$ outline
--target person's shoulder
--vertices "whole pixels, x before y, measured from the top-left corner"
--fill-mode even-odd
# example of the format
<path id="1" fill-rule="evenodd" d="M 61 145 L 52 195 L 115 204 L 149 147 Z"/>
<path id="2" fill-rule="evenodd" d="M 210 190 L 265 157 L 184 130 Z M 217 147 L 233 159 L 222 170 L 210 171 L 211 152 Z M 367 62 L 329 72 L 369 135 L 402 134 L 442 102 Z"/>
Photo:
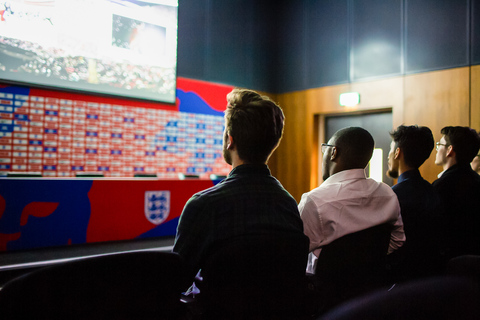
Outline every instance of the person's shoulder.
<path id="1" fill-rule="evenodd" d="M 410 178 L 398 183 L 392 187 L 392 189 L 411 188 L 421 188 L 430 189 L 432 188 L 432 184 L 421 176 L 416 176 L 418 177 L 414 177 Z"/>
<path id="2" fill-rule="evenodd" d="M 321 185 L 303 194 L 301 198 L 301 202 L 305 204 L 308 203 L 313 203 L 317 206 L 330 201 L 333 201 L 334 198 L 329 196 L 331 193 L 331 189 L 336 187 L 334 186 L 336 185 L 322 183 Z"/>
<path id="3" fill-rule="evenodd" d="M 301 202 L 311 201 L 313 197 L 317 194 L 317 189 L 320 187 L 318 187 L 302 194 L 301 198 Z"/>
<path id="4" fill-rule="evenodd" d="M 459 176 L 454 172 L 449 172 L 445 171 L 441 176 L 432 183 L 433 187 L 436 188 L 440 187 L 446 184 L 448 184 L 459 179 Z"/>
<path id="5" fill-rule="evenodd" d="M 434 198 L 438 197 L 437 192 L 431 183 L 421 177 L 417 178 L 419 179 L 406 180 L 396 184 L 391 188 L 396 194 L 399 200 L 409 199 L 430 198 L 430 197 Z"/>
<path id="6" fill-rule="evenodd" d="M 307 194 L 311 197 L 322 197 L 333 192 L 339 192 L 342 186 L 342 184 L 334 182 L 335 183 L 333 183 L 329 181 L 328 183 L 324 182 L 319 186 L 313 189 L 309 192 Z"/>
<path id="7" fill-rule="evenodd" d="M 480 176 L 468 166 L 458 167 L 460 166 L 455 166 L 448 170 L 443 173 L 441 177 L 434 181 L 432 184 L 435 187 L 453 183 L 462 183 L 467 181 L 478 182 L 480 183 Z"/>
<path id="8" fill-rule="evenodd" d="M 392 191 L 398 195 L 401 195 L 410 190 L 409 183 L 408 181 L 403 181 L 396 184 L 391 187 Z"/>
<path id="9" fill-rule="evenodd" d="M 213 198 L 218 195 L 221 194 L 223 189 L 225 189 L 223 182 L 209 188 L 199 191 L 192 195 L 188 202 L 199 202 L 206 201 L 211 198 Z"/>
<path id="10" fill-rule="evenodd" d="M 376 191 L 379 192 L 383 192 L 389 194 L 394 194 L 394 191 L 393 191 L 391 186 L 390 186 L 384 182 L 380 181 L 377 181 L 371 178 L 370 178 L 366 180 L 369 182 L 368 183 L 373 186 L 376 186 Z"/>

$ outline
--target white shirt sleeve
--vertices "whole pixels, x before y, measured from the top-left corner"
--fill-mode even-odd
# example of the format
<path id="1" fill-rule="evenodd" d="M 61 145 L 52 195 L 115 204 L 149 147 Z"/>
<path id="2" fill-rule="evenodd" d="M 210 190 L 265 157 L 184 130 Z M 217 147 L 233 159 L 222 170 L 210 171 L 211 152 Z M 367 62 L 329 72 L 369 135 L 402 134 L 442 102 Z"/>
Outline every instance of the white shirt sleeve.
<path id="1" fill-rule="evenodd" d="M 388 254 L 389 254 L 400 248 L 404 243 L 406 239 L 404 231 L 403 221 L 402 217 L 400 213 L 400 208 L 399 206 L 398 213 L 399 211 L 397 220 L 394 225 L 394 227 L 391 233 L 391 237 L 389 246 L 388 250 Z"/>
<path id="2" fill-rule="evenodd" d="M 309 250 L 311 252 L 319 248 L 325 239 L 325 235 L 323 233 L 323 227 L 321 219 L 321 215 L 316 204 L 307 194 L 303 194 L 299 206 L 299 210 L 301 218 L 303 222 L 304 228 L 304 232 L 308 237 L 310 241 Z"/>

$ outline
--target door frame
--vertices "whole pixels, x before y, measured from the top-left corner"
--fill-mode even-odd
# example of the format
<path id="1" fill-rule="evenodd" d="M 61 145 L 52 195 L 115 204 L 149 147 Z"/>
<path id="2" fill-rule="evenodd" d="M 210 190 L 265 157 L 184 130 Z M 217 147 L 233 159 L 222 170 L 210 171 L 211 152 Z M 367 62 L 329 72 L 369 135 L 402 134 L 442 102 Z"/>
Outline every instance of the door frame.
<path id="1" fill-rule="evenodd" d="M 328 138 L 326 135 L 325 119 L 328 117 L 342 116 L 349 117 L 347 116 L 364 115 L 376 113 L 385 113 L 389 112 L 392 113 L 392 130 L 393 128 L 393 107 L 391 106 L 389 107 L 384 107 L 373 109 L 342 112 L 320 113 L 314 115 L 314 141 L 312 151 L 312 177 L 315 177 L 315 181 L 311 181 L 311 189 L 318 187 L 323 181 L 322 174 L 320 169 L 323 159 L 323 155 L 321 152 L 321 143 L 326 142 Z"/>

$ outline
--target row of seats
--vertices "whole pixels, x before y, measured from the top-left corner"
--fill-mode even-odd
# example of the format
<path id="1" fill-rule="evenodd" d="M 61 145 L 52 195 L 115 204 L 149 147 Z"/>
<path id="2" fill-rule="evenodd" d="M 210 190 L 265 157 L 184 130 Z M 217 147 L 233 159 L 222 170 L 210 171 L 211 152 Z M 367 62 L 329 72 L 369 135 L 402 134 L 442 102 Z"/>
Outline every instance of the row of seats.
<path id="1" fill-rule="evenodd" d="M 148 251 L 114 254 L 72 261 L 41 268 L 9 281 L 0 292 L 0 313 L 2 319 L 209 319 L 343 319 L 479 319 L 480 256 L 466 256 L 452 259 L 444 276 L 419 280 L 388 288 L 369 288 L 361 293 L 347 281 L 353 281 L 355 275 L 345 276 L 338 285 L 345 286 L 333 295 L 351 291 L 343 301 L 319 315 L 316 311 L 325 304 L 326 295 L 320 297 L 313 294 L 304 270 L 299 270 L 293 259 L 303 259 L 300 254 L 289 256 L 291 245 L 288 238 L 280 244 L 270 242 L 260 234 L 250 242 L 239 244 L 236 251 L 231 250 L 232 246 L 222 245 L 205 265 L 203 293 L 193 299 L 185 299 L 181 294 L 189 285 L 182 258 L 174 253 Z M 260 252 L 272 245 L 282 245 L 286 254 L 275 257 L 267 254 L 261 257 Z M 266 242 L 259 248 L 259 240 Z"/>
<path id="2" fill-rule="evenodd" d="M 377 319 L 384 320 L 417 319 L 434 319 L 438 320 L 461 319 L 471 320 L 480 318 L 480 256 L 468 255 L 453 258 L 448 263 L 444 274 L 426 278 L 414 280 L 396 285 L 388 290 L 381 289 L 350 299 L 322 315 L 319 319 L 324 320 L 350 320 Z"/>
<path id="3" fill-rule="evenodd" d="M 177 254 L 165 252 L 149 251 L 134 252 L 106 255 L 60 263 L 38 269 L 7 282 L 0 291 L 0 309 L 1 319 L 178 319 L 184 309 L 180 301 L 180 293 L 187 285 L 183 261 Z"/>

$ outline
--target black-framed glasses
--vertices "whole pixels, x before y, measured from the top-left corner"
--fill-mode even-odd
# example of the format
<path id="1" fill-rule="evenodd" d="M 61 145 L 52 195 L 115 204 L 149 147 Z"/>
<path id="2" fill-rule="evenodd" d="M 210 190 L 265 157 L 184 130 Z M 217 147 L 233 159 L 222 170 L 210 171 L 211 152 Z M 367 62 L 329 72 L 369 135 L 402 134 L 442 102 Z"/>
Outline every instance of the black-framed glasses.
<path id="1" fill-rule="evenodd" d="M 335 147 L 335 145 L 325 144 L 327 143 L 322 143 L 321 146 L 321 150 L 322 154 L 325 153 L 326 148 L 329 147 Z"/>
<path id="2" fill-rule="evenodd" d="M 436 142 L 436 150 L 438 150 L 440 146 L 445 146 L 446 148 L 447 144 L 443 144 L 439 142 Z"/>

